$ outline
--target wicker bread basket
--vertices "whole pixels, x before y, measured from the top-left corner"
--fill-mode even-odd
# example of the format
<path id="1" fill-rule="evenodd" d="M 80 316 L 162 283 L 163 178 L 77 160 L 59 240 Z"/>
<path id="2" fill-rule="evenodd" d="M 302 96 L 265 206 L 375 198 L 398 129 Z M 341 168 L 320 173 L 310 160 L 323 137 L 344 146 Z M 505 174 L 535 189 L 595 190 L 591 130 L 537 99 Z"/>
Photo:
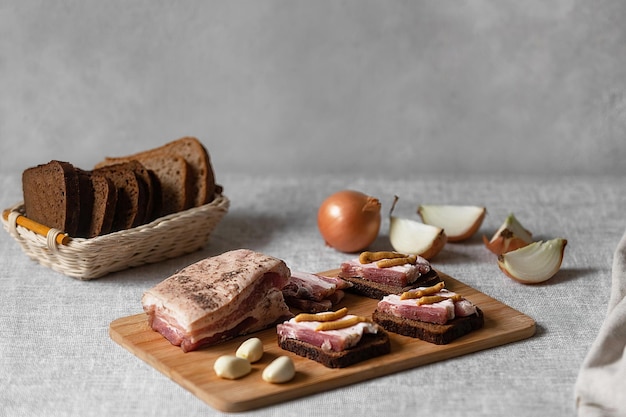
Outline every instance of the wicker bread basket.
<path id="1" fill-rule="evenodd" d="M 23 251 L 32 259 L 56 271 L 77 279 L 88 280 L 101 277 L 109 273 L 175 257 L 201 249 L 206 243 L 212 231 L 227 212 L 230 202 L 226 196 L 218 195 L 213 201 L 205 205 L 165 216 L 143 225 L 134 228 L 87 239 L 83 238 L 67 238 L 55 229 L 50 229 L 45 236 L 17 224 L 17 218 L 23 214 L 23 203 L 10 208 L 8 219 L 2 218 L 4 227 L 22 247 Z M 58 244 L 64 237 L 67 243 Z"/>

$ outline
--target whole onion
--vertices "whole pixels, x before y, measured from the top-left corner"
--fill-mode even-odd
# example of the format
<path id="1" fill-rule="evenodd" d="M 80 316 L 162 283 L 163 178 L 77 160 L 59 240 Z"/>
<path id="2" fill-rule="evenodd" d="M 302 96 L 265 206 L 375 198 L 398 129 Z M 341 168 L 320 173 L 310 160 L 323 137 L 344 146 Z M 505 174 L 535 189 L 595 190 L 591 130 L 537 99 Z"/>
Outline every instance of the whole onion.
<path id="1" fill-rule="evenodd" d="M 379 200 L 358 191 L 350 190 L 342 190 L 331 195 L 323 201 L 319 208 L 317 220 L 319 230 L 327 245 L 343 252 L 350 253 L 360 251 L 368 247 L 378 236 L 381 220 L 380 210 L 381 204 Z"/>

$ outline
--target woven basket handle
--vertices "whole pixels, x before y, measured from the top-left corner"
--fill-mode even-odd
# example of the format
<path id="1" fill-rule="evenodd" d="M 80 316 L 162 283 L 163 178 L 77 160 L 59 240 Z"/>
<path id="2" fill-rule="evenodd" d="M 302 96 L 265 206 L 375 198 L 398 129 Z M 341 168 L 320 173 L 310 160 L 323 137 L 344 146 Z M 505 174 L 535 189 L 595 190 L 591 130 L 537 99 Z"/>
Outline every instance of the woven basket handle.
<path id="1" fill-rule="evenodd" d="M 16 224 L 47 238 L 50 243 L 50 239 L 58 244 L 66 245 L 70 240 L 69 236 L 58 229 L 50 228 L 32 220 L 20 214 L 16 211 L 5 209 L 3 212 L 3 218 L 8 221 L 10 221 L 12 225 Z M 13 221 L 10 217 L 15 219 Z"/>

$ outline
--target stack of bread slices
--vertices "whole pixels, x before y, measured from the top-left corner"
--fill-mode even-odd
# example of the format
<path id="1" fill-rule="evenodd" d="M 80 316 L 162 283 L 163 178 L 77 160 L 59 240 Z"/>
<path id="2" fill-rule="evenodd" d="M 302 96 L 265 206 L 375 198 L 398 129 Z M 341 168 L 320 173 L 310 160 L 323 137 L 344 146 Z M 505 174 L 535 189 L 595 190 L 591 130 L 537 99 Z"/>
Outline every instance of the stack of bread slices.
<path id="1" fill-rule="evenodd" d="M 138 226 L 163 216 L 209 203 L 222 191 L 220 186 L 215 184 L 215 177 L 208 152 L 199 140 L 193 137 L 184 137 L 156 148 L 123 157 L 107 157 L 90 170 L 83 170 L 67 162 L 55 160 L 25 170 L 22 175 L 24 209 L 26 217 L 49 227 L 63 231 L 73 237 L 89 238 Z"/>

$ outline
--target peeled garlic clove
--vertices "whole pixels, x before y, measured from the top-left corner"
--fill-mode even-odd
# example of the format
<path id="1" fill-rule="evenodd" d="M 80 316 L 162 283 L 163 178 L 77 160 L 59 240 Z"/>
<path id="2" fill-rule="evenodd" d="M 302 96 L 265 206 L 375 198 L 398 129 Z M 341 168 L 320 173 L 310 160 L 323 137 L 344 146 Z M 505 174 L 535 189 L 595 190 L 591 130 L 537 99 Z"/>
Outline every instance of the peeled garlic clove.
<path id="1" fill-rule="evenodd" d="M 214 364 L 214 370 L 218 377 L 226 379 L 238 379 L 250 373 L 252 369 L 250 362 L 248 360 L 232 355 L 224 355 L 217 358 Z"/>
<path id="2" fill-rule="evenodd" d="M 484 235 L 483 240 L 487 248 L 492 252 L 497 255 L 501 254 L 521 248 L 533 242 L 532 235 L 528 230 L 524 228 L 514 215 L 512 213 L 507 216 L 504 222 L 489 241 Z"/>
<path id="3" fill-rule="evenodd" d="M 280 356 L 274 360 L 263 370 L 262 377 L 266 382 L 275 383 L 284 383 L 289 381 L 295 377 L 295 366 L 291 358 L 287 356 Z"/>
<path id="4" fill-rule="evenodd" d="M 567 244 L 567 240 L 562 238 L 557 238 L 546 241 L 542 241 L 534 242 L 516 250 L 499 255 L 498 260 L 498 266 L 506 275 L 515 280 L 527 284 L 531 284 L 543 282 L 554 276 L 559 270 L 561 266 L 564 254 L 564 250 Z"/>
<path id="5" fill-rule="evenodd" d="M 439 253 L 443 248 L 447 240 L 447 236 L 443 229 L 439 227 L 422 223 L 415 220 L 391 216 L 389 234 L 390 242 L 395 251 L 402 253 L 418 255 L 429 260 Z"/>
<path id="6" fill-rule="evenodd" d="M 250 338 L 245 341 L 241 344 L 237 350 L 235 355 L 246 360 L 251 363 L 257 362 L 263 355 L 264 349 L 262 341 L 258 338 Z"/>
<path id="7" fill-rule="evenodd" d="M 424 223 L 443 228 L 446 234 L 448 242 L 459 242 L 470 238 L 479 229 L 482 224 L 486 214 L 486 208 L 481 206 L 457 205 L 419 205 L 417 211 Z"/>

